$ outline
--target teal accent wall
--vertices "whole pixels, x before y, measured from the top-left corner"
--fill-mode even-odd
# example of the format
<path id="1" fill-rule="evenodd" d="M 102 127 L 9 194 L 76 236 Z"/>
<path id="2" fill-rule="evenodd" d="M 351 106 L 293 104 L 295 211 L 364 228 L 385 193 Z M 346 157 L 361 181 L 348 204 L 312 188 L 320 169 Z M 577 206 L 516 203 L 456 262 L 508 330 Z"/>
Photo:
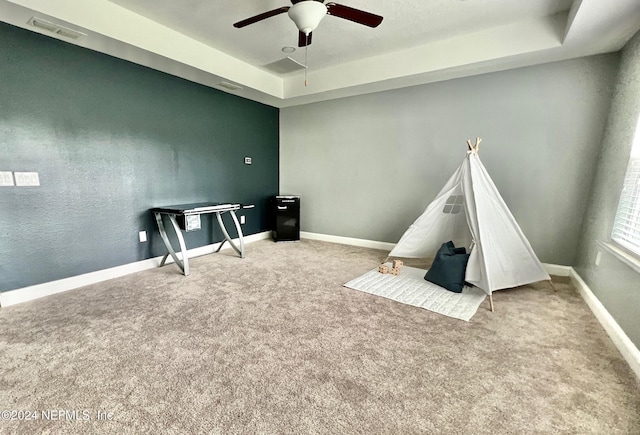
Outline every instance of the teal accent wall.
<path id="1" fill-rule="evenodd" d="M 165 250 L 149 209 L 158 206 L 211 200 L 257 204 L 255 209 L 244 211 L 248 221 L 243 227 L 245 235 L 267 230 L 267 198 L 278 193 L 279 110 L 144 67 L 5 24 L 0 22 L 0 171 L 32 171 L 40 173 L 40 187 L 0 187 L 0 291 L 6 291 L 130 263 L 164 254 Z M 186 234 L 188 248 L 193 248 L 224 239 L 219 229 L 213 229 L 208 215 L 203 221 L 203 230 Z M 140 244 L 137 232 L 147 230 L 149 241 Z M 244 165 L 244 156 L 252 156 L 253 165 Z"/>

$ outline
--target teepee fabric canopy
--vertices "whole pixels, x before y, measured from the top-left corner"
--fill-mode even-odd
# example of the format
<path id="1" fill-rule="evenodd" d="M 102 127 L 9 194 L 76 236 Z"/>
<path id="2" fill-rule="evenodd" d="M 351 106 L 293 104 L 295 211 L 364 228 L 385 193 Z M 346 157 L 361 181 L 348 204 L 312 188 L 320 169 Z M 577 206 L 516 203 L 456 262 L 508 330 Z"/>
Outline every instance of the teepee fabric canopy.
<path id="1" fill-rule="evenodd" d="M 433 256 L 443 242 L 453 241 L 456 246 L 471 247 L 465 275 L 465 281 L 482 289 L 490 296 L 493 291 L 550 279 L 550 277 L 538 259 L 529 243 L 498 191 L 478 156 L 479 138 L 474 147 L 468 140 L 469 150 L 465 159 L 436 197 L 428 206 L 421 216 L 410 226 L 390 253 L 389 257 L 424 258 Z"/>

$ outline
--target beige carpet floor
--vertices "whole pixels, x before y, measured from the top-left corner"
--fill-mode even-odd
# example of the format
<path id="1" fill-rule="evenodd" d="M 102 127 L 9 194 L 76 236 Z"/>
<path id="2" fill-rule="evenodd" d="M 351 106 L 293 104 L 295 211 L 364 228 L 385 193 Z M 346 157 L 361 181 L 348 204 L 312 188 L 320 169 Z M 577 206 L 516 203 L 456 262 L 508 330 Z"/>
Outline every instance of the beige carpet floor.
<path id="1" fill-rule="evenodd" d="M 192 259 L 192 275 L 184 278 L 173 264 L 0 310 L 0 402 L 2 410 L 37 411 L 38 421 L 0 421 L 0 433 L 126 434 L 131 433 L 176 434 L 206 433 L 223 434 L 435 434 L 640 434 L 640 388 L 635 377 L 569 281 L 556 280 L 557 292 L 544 283 L 494 293 L 496 313 L 489 312 L 487 299 L 469 323 L 343 287 L 344 283 L 374 267 L 387 252 L 321 242 L 275 243 L 265 240 L 248 245 L 248 256 L 243 261 L 228 251 Z M 112 413 L 109 420 L 97 420 L 97 412 Z"/>

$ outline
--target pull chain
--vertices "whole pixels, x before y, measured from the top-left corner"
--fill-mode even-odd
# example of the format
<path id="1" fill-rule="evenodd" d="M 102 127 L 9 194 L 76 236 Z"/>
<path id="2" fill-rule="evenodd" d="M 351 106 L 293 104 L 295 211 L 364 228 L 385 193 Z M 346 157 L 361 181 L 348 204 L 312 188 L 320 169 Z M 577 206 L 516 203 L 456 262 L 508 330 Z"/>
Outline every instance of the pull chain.
<path id="1" fill-rule="evenodd" d="M 304 86 L 307 87 L 307 79 L 308 61 L 308 42 L 305 46 L 305 69 L 304 82 Z M 306 38 L 308 38 L 308 35 L 306 35 Z"/>

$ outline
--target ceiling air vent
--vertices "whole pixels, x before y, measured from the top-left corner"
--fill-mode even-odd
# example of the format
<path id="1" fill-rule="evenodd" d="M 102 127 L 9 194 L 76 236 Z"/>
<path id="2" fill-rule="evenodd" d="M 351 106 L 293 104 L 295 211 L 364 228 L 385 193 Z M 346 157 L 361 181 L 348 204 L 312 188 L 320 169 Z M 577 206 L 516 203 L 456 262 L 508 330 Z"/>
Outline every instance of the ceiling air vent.
<path id="1" fill-rule="evenodd" d="M 217 86 L 224 88 L 228 90 L 233 91 L 237 90 L 242 89 L 242 87 L 238 85 L 224 81 L 222 82 L 217 83 Z"/>
<path id="2" fill-rule="evenodd" d="M 305 65 L 299 62 L 288 56 L 282 59 L 263 66 L 265 68 L 277 73 L 281 74 L 285 74 L 300 70 L 306 68 Z"/>
<path id="3" fill-rule="evenodd" d="M 78 31 L 56 24 L 46 20 L 35 17 L 31 17 L 27 23 L 33 26 L 64 37 L 76 40 L 87 35 Z"/>

